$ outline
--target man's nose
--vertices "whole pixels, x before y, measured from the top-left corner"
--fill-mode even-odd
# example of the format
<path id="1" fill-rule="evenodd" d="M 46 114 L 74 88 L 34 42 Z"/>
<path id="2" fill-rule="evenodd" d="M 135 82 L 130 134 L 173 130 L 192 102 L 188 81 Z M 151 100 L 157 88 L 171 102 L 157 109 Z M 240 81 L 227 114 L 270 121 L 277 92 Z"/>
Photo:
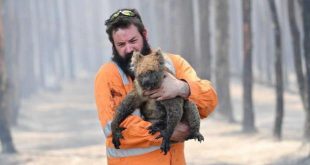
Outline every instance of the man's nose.
<path id="1" fill-rule="evenodd" d="M 125 48 L 125 52 L 126 54 L 129 53 L 133 52 L 134 49 L 133 48 L 131 45 L 127 45 Z"/>

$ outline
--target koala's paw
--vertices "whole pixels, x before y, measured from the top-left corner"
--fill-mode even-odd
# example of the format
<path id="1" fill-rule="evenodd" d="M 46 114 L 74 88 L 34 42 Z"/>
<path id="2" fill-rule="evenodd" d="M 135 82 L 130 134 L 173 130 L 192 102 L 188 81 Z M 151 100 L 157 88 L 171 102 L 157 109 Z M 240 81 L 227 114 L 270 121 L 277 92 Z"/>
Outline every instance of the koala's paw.
<path id="1" fill-rule="evenodd" d="M 120 144 L 120 139 L 123 139 L 123 135 L 121 133 L 125 128 L 120 127 L 116 129 L 112 134 L 112 141 L 116 149 L 119 149 L 120 147 L 119 148 Z"/>
<path id="2" fill-rule="evenodd" d="M 160 148 L 162 153 L 163 151 L 165 156 L 170 149 L 170 136 L 168 136 L 168 134 L 166 130 L 162 130 L 161 129 L 160 134 L 157 138 L 163 137 L 162 143 Z"/>
<path id="3" fill-rule="evenodd" d="M 168 139 L 171 137 L 168 137 L 167 132 L 164 130 L 160 130 L 160 134 L 154 139 L 164 138 L 162 139 Z"/>
<path id="4" fill-rule="evenodd" d="M 204 137 L 199 133 L 198 133 L 195 138 L 196 139 L 200 142 L 204 141 Z"/>
<path id="5" fill-rule="evenodd" d="M 163 129 L 163 125 L 164 125 L 162 121 L 158 121 L 160 122 L 156 122 L 152 124 L 152 125 L 147 128 L 149 131 L 149 133 L 153 135 L 157 132 Z"/>
<path id="6" fill-rule="evenodd" d="M 204 138 L 201 133 L 197 132 L 190 134 L 186 139 L 186 140 L 193 139 L 198 140 L 200 142 L 204 141 Z"/>
<path id="7" fill-rule="evenodd" d="M 154 134 L 161 129 L 157 128 L 159 127 L 155 127 L 152 125 L 147 128 L 149 130 L 149 134 L 155 135 Z"/>
<path id="8" fill-rule="evenodd" d="M 170 149 L 170 140 L 166 138 L 164 138 L 161 145 L 161 146 L 160 148 L 162 153 L 163 151 L 165 156 L 167 153 Z"/>

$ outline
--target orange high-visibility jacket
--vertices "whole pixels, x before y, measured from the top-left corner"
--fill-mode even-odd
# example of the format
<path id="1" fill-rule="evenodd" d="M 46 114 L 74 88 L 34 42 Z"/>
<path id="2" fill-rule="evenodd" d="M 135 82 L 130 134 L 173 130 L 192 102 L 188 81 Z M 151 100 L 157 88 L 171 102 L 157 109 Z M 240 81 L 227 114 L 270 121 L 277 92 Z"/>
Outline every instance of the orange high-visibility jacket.
<path id="1" fill-rule="evenodd" d="M 95 94 L 96 102 L 99 118 L 106 140 L 107 157 L 109 165 L 121 165 L 125 164 L 142 165 L 181 165 L 185 164 L 184 149 L 184 143 L 178 143 L 172 144 L 169 152 L 165 155 L 160 152 L 161 139 L 155 139 L 156 135 L 150 135 L 147 129 L 152 123 L 145 121 L 141 118 L 139 110 L 137 110 L 122 122 L 121 126 L 127 128 L 122 133 L 124 139 L 121 139 L 120 149 L 115 149 L 112 142 L 111 129 L 111 122 L 117 107 L 124 98 L 133 88 L 133 82 L 130 77 L 125 75 L 123 71 L 114 62 L 110 61 L 102 66 L 96 75 L 95 86 Z M 201 80 L 196 74 L 193 68 L 180 55 L 165 54 L 165 65 L 176 74 L 174 75 L 179 79 L 185 80 L 189 84 L 190 90 L 190 94 L 189 99 L 197 104 L 201 118 L 206 118 L 215 108 L 217 104 L 217 96 L 215 91 L 208 80 Z"/>

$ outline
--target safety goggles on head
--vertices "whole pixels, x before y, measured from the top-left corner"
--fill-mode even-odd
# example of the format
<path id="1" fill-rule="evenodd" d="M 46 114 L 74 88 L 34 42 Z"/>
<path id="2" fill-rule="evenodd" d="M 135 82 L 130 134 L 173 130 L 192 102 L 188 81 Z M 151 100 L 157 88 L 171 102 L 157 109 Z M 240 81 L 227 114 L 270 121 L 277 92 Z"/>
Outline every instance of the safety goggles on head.
<path id="1" fill-rule="evenodd" d="M 121 15 L 129 17 L 135 17 L 136 15 L 133 11 L 125 9 L 126 10 L 119 10 L 113 14 L 112 15 L 109 19 L 105 21 L 105 23 L 106 25 L 112 22 L 118 17 Z"/>

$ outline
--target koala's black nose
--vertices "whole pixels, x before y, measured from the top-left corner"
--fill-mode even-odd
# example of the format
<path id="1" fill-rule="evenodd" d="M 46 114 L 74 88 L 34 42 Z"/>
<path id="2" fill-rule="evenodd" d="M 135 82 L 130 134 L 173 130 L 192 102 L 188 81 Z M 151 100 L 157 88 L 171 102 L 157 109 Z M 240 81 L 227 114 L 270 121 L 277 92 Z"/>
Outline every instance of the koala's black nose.
<path id="1" fill-rule="evenodd" d="M 145 76 L 141 76 L 139 79 L 140 84 L 143 89 L 145 90 L 149 90 L 153 89 L 156 83 L 156 79 L 153 79 L 152 76 L 148 75 L 143 75 Z"/>
<path id="2" fill-rule="evenodd" d="M 141 83 L 142 86 L 149 89 L 152 87 L 154 82 L 153 83 L 154 79 L 153 81 L 150 77 L 146 76 L 148 77 L 143 77 Z"/>
<path id="3" fill-rule="evenodd" d="M 140 84 L 142 88 L 146 90 L 150 90 L 154 89 L 159 88 L 160 84 L 161 86 L 161 81 L 160 74 L 157 72 L 146 72 L 148 73 L 141 74 L 138 79 Z"/>

